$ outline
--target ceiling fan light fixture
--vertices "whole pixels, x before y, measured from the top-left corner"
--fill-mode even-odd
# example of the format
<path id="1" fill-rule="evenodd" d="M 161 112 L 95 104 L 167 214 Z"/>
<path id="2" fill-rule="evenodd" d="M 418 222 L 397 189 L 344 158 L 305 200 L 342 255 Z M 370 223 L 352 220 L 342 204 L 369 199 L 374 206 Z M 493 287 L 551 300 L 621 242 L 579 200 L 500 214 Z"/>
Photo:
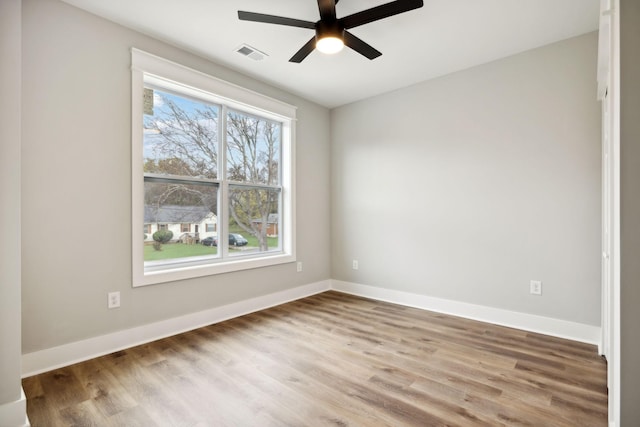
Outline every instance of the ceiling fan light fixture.
<path id="1" fill-rule="evenodd" d="M 343 49 L 344 45 L 344 41 L 340 38 L 336 36 L 332 35 L 328 35 L 318 39 L 316 42 L 316 49 L 321 52 L 327 54 L 334 54 L 339 52 Z"/>
<path id="2" fill-rule="evenodd" d="M 319 51 L 326 54 L 334 54 L 341 51 L 344 46 L 344 28 L 336 21 L 331 21 L 327 22 L 322 20 L 317 23 L 316 30 L 316 39 L 315 48 Z"/>

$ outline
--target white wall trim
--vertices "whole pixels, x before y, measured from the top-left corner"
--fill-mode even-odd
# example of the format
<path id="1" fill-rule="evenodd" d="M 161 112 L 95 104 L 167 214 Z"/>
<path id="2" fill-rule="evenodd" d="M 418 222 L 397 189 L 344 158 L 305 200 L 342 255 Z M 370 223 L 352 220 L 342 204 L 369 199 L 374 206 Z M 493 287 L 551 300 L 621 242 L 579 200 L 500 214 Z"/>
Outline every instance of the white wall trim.
<path id="1" fill-rule="evenodd" d="M 310 296 L 332 289 L 337 291 L 383 301 L 462 317 L 597 345 L 600 341 L 601 331 L 600 327 L 501 309 L 360 284 L 335 280 L 325 280 L 275 293 L 137 327 L 62 345 L 22 355 L 22 378 L 27 377 L 170 336 Z"/>
<path id="2" fill-rule="evenodd" d="M 21 387 L 21 395 L 20 399 L 0 405 L 0 422 L 2 425 L 19 427 L 27 427 L 31 425 L 26 414 L 26 397 Z"/>
<path id="3" fill-rule="evenodd" d="M 22 378 L 27 377 L 111 353 L 117 351 L 202 327 L 285 303 L 329 290 L 331 286 L 331 280 L 326 280 L 262 296 L 190 314 L 87 339 L 22 355 Z"/>
<path id="4" fill-rule="evenodd" d="M 601 327 L 535 315 L 444 299 L 406 292 L 342 281 L 332 280 L 332 289 L 337 291 L 397 304 L 408 306 L 495 324 L 572 340 L 597 345 L 601 343 Z"/>

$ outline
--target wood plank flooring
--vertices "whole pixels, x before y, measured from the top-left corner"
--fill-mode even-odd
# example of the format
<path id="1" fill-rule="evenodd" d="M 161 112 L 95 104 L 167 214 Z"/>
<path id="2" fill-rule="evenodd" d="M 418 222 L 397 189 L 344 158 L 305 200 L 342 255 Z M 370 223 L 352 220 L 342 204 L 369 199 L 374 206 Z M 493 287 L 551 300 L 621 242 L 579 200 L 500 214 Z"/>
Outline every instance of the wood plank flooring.
<path id="1" fill-rule="evenodd" d="M 33 426 L 443 426 L 607 426 L 606 362 L 598 355 L 594 346 L 406 307 L 365 299 L 331 291 L 259 312 L 24 379 L 28 413 Z"/>

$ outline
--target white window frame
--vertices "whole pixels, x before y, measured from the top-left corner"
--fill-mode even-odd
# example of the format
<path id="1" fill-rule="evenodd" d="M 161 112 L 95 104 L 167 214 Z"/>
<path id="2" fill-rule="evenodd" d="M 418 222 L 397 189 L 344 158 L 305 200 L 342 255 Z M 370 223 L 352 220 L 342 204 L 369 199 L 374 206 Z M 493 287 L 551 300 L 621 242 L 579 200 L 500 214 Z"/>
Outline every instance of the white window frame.
<path id="1" fill-rule="evenodd" d="M 295 131 L 296 107 L 140 50 L 132 48 L 132 240 L 132 287 L 149 285 L 281 264 L 295 262 Z M 176 262 L 168 261 L 165 268 L 144 269 L 144 241 L 135 232 L 144 222 L 143 131 L 143 93 L 145 83 L 227 106 L 235 110 L 256 115 L 282 123 L 282 134 L 281 151 L 282 155 L 281 176 L 282 197 L 280 250 L 260 253 L 247 256 Z M 228 215 L 226 202 L 219 205 L 217 231 L 223 230 L 222 224 L 227 224 Z M 225 197 L 229 182 L 222 180 L 219 190 Z"/>

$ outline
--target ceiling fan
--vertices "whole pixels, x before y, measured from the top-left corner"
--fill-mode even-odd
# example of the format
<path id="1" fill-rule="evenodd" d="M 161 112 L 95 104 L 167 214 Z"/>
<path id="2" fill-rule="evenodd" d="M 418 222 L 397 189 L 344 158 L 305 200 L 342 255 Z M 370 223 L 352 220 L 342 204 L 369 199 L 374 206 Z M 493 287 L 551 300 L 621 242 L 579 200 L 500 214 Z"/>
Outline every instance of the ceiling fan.
<path id="1" fill-rule="evenodd" d="M 238 11 L 238 18 L 241 20 L 274 24 L 311 29 L 315 30 L 315 36 L 304 45 L 289 61 L 300 64 L 315 48 L 324 53 L 335 53 L 340 51 L 345 45 L 371 60 L 383 54 L 346 30 L 422 7 L 424 0 L 397 0 L 340 18 L 336 17 L 336 5 L 339 0 L 317 0 L 320 14 L 320 21 L 314 22 L 307 21 L 284 17 L 244 11 Z"/>

